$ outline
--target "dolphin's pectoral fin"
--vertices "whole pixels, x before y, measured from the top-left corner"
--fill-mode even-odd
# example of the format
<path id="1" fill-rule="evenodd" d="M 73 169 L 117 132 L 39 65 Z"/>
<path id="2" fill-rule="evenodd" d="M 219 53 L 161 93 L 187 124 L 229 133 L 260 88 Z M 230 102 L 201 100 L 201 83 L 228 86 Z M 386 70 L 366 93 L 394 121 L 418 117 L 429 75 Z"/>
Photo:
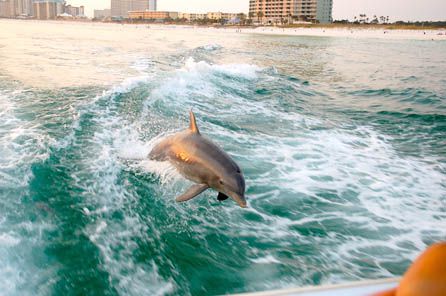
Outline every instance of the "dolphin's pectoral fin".
<path id="1" fill-rule="evenodd" d="M 178 202 L 184 202 L 189 200 L 193 198 L 198 195 L 204 191 L 209 188 L 209 186 L 205 184 L 195 184 L 197 185 L 192 185 L 185 193 L 177 197 L 176 200 Z"/>
<path id="2" fill-rule="evenodd" d="M 219 191 L 218 198 L 217 196 L 218 201 L 223 201 L 229 198 L 228 196 L 220 192 Z"/>

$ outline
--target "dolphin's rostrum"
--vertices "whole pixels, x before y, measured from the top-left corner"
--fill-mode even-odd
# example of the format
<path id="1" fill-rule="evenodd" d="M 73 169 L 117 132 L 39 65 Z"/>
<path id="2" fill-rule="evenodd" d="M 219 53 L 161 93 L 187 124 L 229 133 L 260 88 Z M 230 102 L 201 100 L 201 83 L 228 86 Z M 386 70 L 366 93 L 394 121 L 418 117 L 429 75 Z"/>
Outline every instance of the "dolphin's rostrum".
<path id="1" fill-rule="evenodd" d="M 247 205 L 244 195 L 245 191 L 245 182 L 244 177 L 238 165 L 232 160 L 228 154 L 211 141 L 201 135 L 197 126 L 194 113 L 190 110 L 190 128 L 184 131 L 179 132 L 164 139 L 153 148 L 149 155 L 150 159 L 158 161 L 168 161 L 174 165 L 181 175 L 190 180 L 196 183 L 192 186 L 183 194 L 176 198 L 177 203 L 187 201 L 193 198 L 209 188 L 214 189 L 219 192 L 218 199 L 220 201 L 226 200 L 230 197 L 242 207 L 246 207 Z"/>

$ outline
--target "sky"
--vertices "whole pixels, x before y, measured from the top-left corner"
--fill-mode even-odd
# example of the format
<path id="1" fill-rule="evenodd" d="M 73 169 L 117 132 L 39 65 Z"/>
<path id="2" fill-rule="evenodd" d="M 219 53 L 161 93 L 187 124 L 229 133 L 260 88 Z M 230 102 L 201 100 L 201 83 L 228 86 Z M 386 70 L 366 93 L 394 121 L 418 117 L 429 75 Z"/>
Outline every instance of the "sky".
<path id="1" fill-rule="evenodd" d="M 377 15 L 389 16 L 391 21 L 404 20 L 409 20 L 413 21 L 420 20 L 446 20 L 446 0 L 333 0 L 333 19 L 348 19 L 352 20 L 354 16 L 364 13 L 370 16 Z M 162 11 L 203 12 L 213 11 L 232 12 L 248 12 L 248 6 L 249 0 L 158 0 L 158 10 Z M 84 5 L 88 16 L 93 16 L 93 9 L 101 9 L 110 7 L 110 0 L 66 0 L 67 3 L 73 5 Z"/>

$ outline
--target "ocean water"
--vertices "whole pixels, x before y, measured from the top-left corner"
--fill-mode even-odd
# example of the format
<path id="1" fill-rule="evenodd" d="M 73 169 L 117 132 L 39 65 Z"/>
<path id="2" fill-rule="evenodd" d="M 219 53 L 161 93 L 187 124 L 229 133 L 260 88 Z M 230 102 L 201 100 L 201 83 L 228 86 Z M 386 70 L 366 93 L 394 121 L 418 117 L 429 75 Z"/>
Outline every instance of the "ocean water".
<path id="1" fill-rule="evenodd" d="M 446 238 L 446 42 L 403 40 L 358 39 L 327 37 L 294 37 L 242 34 L 229 30 L 100 24 L 17 21 L 1 20 L 0 31 L 0 295 L 211 295 L 401 276 L 412 260 L 430 244 Z M 145 158 L 156 139 L 188 127 L 188 110 L 194 109 L 201 132 L 224 148 L 240 164 L 246 179 L 249 208 L 241 209 L 232 201 L 219 202 L 211 189 L 188 203 L 178 204 L 173 199 L 191 185 L 167 164 L 149 161 Z"/>

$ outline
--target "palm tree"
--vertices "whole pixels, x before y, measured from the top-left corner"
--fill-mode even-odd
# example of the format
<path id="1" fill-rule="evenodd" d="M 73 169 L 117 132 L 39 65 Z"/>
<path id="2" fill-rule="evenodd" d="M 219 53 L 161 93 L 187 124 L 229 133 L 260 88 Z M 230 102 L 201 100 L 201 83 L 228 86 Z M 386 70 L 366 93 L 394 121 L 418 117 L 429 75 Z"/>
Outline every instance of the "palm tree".
<path id="1" fill-rule="evenodd" d="M 261 18 L 261 22 L 263 23 L 263 19 L 264 13 L 260 11 L 257 13 L 257 16 Z"/>

